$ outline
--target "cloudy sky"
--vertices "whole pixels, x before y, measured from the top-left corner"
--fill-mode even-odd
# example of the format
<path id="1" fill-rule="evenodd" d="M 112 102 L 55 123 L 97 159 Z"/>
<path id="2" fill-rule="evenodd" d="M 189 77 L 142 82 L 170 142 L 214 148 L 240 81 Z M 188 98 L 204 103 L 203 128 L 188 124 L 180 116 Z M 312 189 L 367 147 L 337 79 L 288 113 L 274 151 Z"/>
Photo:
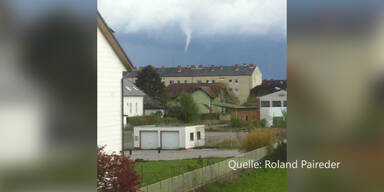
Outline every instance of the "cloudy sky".
<path id="1" fill-rule="evenodd" d="M 134 64 L 138 66 L 152 65 L 159 66 L 196 65 L 200 64 L 207 65 L 229 65 L 251 63 L 258 65 L 262 69 L 264 79 L 286 79 L 286 0 L 139 0 L 98 0 L 98 9 L 106 21 L 115 32 L 117 38 Z"/>

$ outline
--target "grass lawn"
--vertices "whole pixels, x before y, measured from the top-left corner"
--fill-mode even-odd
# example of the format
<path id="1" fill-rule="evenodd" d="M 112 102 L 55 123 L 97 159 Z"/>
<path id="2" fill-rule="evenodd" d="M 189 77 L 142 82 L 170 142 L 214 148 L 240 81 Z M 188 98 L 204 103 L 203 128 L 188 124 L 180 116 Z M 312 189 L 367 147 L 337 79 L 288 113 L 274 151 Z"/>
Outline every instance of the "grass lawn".
<path id="1" fill-rule="evenodd" d="M 221 181 L 207 186 L 203 188 L 202 192 L 252 192 L 256 191 L 265 192 L 286 192 L 286 169 L 256 169 L 251 171 L 243 171 L 238 178 L 233 181 Z"/>
<path id="2" fill-rule="evenodd" d="M 175 160 L 153 161 L 140 162 L 136 162 L 135 167 L 136 172 L 141 176 L 142 186 L 148 185 L 169 178 L 173 176 L 179 175 L 185 172 L 191 171 L 198 168 L 202 166 L 206 166 L 223 160 L 226 158 L 200 158 L 202 159 L 197 159 Z"/>

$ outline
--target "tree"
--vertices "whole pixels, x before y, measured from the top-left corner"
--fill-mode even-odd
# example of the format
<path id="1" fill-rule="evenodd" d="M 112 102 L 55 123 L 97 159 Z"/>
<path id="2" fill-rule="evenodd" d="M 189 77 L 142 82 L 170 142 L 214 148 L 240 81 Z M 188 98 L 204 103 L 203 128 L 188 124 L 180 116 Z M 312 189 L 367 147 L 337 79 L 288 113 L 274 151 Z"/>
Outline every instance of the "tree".
<path id="1" fill-rule="evenodd" d="M 138 72 L 136 83 L 136 87 L 137 86 L 149 96 L 163 104 L 166 104 L 167 100 L 166 92 L 165 90 L 165 86 L 163 82 L 161 82 L 161 78 L 160 76 L 152 66 L 147 66 Z"/>
<path id="2" fill-rule="evenodd" d="M 137 191 L 138 187 L 140 183 L 140 178 L 134 170 L 134 166 L 135 162 L 131 160 L 127 157 L 123 155 L 118 155 L 114 154 L 110 155 L 105 153 L 102 147 L 98 147 L 97 150 L 97 191 L 104 192 L 130 192 Z"/>
<path id="3" fill-rule="evenodd" d="M 180 97 L 181 115 L 182 120 L 185 122 L 190 122 L 196 119 L 196 118 L 198 114 L 198 110 L 197 106 L 192 97 L 190 94 L 183 93 Z"/>

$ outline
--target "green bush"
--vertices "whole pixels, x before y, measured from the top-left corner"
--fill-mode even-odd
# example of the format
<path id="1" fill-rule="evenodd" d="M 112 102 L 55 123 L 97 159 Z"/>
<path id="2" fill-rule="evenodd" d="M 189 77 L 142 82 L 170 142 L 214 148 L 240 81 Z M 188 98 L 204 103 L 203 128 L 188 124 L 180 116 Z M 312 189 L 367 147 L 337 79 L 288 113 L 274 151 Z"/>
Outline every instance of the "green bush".
<path id="1" fill-rule="evenodd" d="M 262 129 L 264 130 L 258 129 L 253 129 L 249 135 L 244 139 L 240 147 L 246 151 L 249 151 L 266 146 L 272 146 L 272 144 L 274 144 L 276 140 L 276 137 L 273 132 L 269 129 Z"/>
<path id="2" fill-rule="evenodd" d="M 266 127 L 267 122 L 265 121 L 267 120 L 263 119 L 261 120 L 252 120 L 249 125 L 251 128 L 262 128 Z"/>
<path id="3" fill-rule="evenodd" d="M 243 124 L 242 120 L 239 118 L 235 116 L 231 116 L 230 121 L 230 126 L 236 128 L 241 128 Z"/>
<path id="4" fill-rule="evenodd" d="M 178 119 L 177 119 L 173 117 L 161 117 L 161 115 L 155 114 L 156 115 L 140 116 L 134 117 L 130 117 L 128 118 L 128 122 L 130 125 L 130 127 L 135 126 L 143 125 L 162 124 L 177 124 L 179 123 Z"/>
<path id="5" fill-rule="evenodd" d="M 264 158 L 273 161 L 278 161 L 286 162 L 287 160 L 287 144 L 283 142 L 280 142 L 276 149 L 274 149 L 272 153 L 266 157 Z"/>

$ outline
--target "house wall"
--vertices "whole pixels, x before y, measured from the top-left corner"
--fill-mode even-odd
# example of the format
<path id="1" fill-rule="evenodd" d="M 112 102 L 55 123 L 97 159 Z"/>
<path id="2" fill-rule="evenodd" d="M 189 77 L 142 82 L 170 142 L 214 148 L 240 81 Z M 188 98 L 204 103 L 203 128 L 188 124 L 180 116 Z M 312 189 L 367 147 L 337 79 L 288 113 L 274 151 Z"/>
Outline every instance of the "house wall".
<path id="1" fill-rule="evenodd" d="M 162 77 L 162 81 L 164 82 L 165 86 L 168 86 L 172 80 L 175 83 L 183 83 L 187 80 L 187 83 L 198 83 L 200 80 L 203 84 L 207 82 L 207 79 L 211 84 L 213 79 L 215 83 L 227 83 L 229 87 L 233 89 L 234 92 L 239 99 L 240 103 L 244 103 L 247 99 L 250 93 L 250 90 L 254 87 L 261 84 L 262 80 L 262 74 L 258 67 L 257 66 L 252 74 L 253 75 L 245 76 L 212 76 L 190 77 Z M 136 78 L 127 78 L 133 82 L 135 82 Z M 237 84 L 236 82 L 237 79 Z"/>
<path id="2" fill-rule="evenodd" d="M 192 96 L 193 98 L 195 103 L 197 104 L 199 113 L 208 113 L 211 111 L 205 106 L 211 106 L 211 99 L 207 94 L 200 90 L 198 90 L 194 92 L 193 91 Z"/>
<path id="3" fill-rule="evenodd" d="M 124 116 L 132 117 L 135 116 L 141 116 L 144 114 L 143 103 L 143 96 L 125 96 L 124 99 Z"/>
<path id="4" fill-rule="evenodd" d="M 122 149 L 122 96 L 121 84 L 122 72 L 126 70 L 118 57 L 99 29 L 97 27 L 97 134 L 97 145 L 102 146 L 106 145 L 105 151 L 110 152 L 120 152 Z"/>
<path id="5" fill-rule="evenodd" d="M 283 90 L 271 94 L 260 97 L 260 103 L 262 102 L 263 101 L 270 101 L 270 107 L 262 107 L 261 104 L 260 105 L 260 119 L 266 119 L 267 121 L 267 126 L 272 126 L 273 124 L 273 117 L 281 117 L 283 116 L 282 112 L 283 110 L 286 111 L 288 107 L 284 107 L 284 101 L 287 101 L 287 92 Z M 282 103 L 282 107 L 272 107 L 272 101 L 281 101 Z"/>

